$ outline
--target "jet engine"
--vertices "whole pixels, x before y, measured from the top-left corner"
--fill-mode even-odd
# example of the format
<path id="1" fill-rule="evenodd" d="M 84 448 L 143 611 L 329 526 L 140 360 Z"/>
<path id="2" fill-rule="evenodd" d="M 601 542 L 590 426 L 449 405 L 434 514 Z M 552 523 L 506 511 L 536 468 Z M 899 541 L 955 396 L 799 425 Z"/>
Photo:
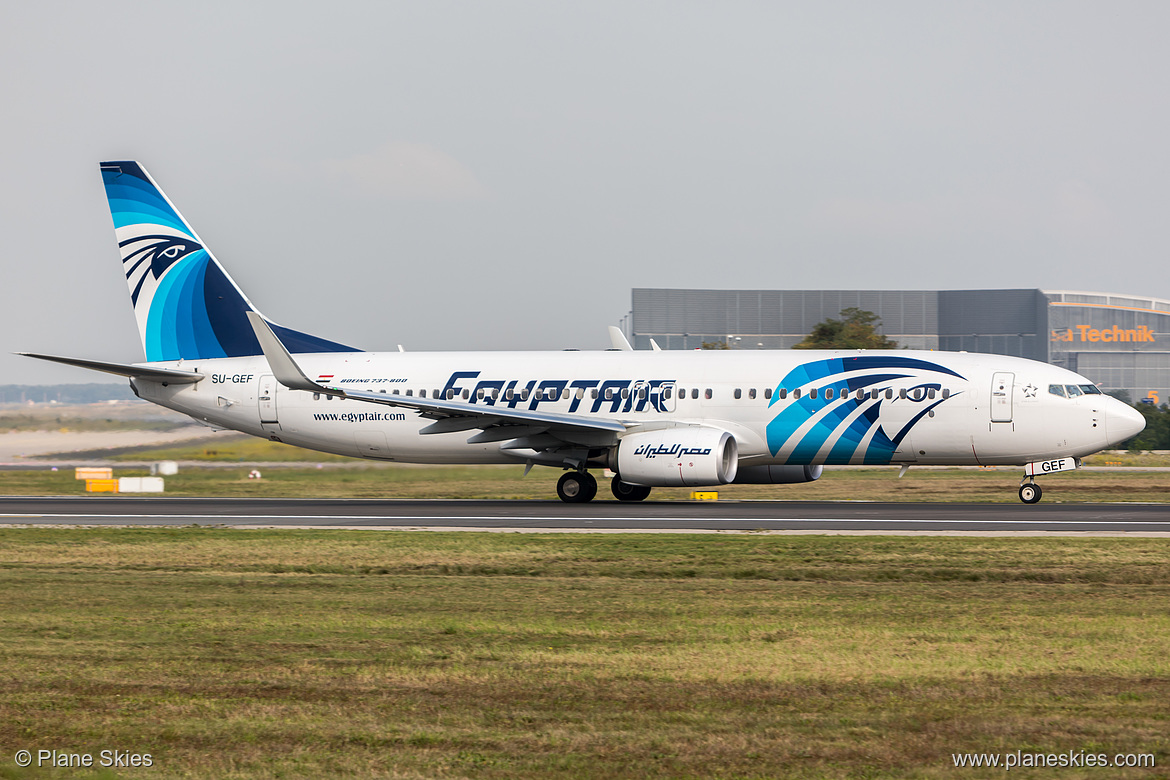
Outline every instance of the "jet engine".
<path id="1" fill-rule="evenodd" d="M 756 465 L 739 468 L 733 481 L 738 484 L 794 484 L 815 481 L 820 478 L 823 468 L 819 465 Z"/>
<path id="2" fill-rule="evenodd" d="M 693 426 L 658 430 L 629 434 L 622 438 L 617 449 L 617 471 L 621 481 L 631 484 L 646 486 L 697 486 L 725 484 L 735 479 L 738 466 L 738 448 L 735 438 L 728 431 L 702 426 Z"/>

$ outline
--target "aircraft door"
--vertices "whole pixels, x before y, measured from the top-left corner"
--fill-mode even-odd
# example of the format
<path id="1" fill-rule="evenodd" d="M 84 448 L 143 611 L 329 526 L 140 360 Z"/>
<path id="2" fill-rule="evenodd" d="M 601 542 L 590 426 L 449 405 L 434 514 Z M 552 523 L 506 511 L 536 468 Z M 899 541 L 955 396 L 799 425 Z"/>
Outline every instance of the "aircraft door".
<path id="1" fill-rule="evenodd" d="M 991 422 L 1003 422 L 1010 423 L 1013 419 L 1013 395 L 1014 373 L 1008 372 L 995 372 L 992 377 L 991 390 Z"/>
<path id="2" fill-rule="evenodd" d="M 260 423 L 266 425 L 273 425 L 278 424 L 277 407 L 277 390 L 278 384 L 273 375 L 262 375 L 259 380 L 258 401 Z"/>

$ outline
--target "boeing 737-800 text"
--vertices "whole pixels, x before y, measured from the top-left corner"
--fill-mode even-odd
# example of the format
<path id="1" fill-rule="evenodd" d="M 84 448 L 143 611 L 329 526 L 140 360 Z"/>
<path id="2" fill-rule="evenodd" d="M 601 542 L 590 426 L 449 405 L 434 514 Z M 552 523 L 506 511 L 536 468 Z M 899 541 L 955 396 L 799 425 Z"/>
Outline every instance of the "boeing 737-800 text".
<path id="1" fill-rule="evenodd" d="M 655 486 L 712 486 L 730 483 L 795 483 L 817 480 L 825 464 L 1023 465 L 1020 498 L 1030 504 L 1042 497 L 1034 476 L 1078 467 L 1082 457 L 1117 444 L 1143 430 L 1143 418 L 1133 408 L 1101 393 L 1087 377 L 1044 363 L 1001 355 L 911 351 L 636 351 L 612 328 L 616 349 L 591 352 L 367 352 L 277 325 L 259 313 L 141 165 L 132 160 L 100 164 L 146 362 L 122 364 L 30 353 L 35 357 L 129 377 L 136 395 L 209 424 L 303 447 L 362 458 L 417 463 L 512 463 L 562 468 L 557 494 L 566 502 L 590 501 L 598 490 L 589 468 L 613 470 L 612 493 L 623 501 L 643 500 Z"/>

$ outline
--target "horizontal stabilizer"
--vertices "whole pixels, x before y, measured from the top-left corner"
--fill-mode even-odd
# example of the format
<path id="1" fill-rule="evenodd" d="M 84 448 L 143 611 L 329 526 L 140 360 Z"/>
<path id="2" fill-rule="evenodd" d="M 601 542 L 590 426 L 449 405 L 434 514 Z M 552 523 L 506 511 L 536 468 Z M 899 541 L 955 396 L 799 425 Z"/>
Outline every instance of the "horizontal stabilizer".
<path id="1" fill-rule="evenodd" d="M 118 363 L 23 352 L 19 352 L 15 354 L 108 373 L 131 378 L 138 378 L 177 384 L 194 384 L 206 376 L 197 372 L 157 367 Z"/>

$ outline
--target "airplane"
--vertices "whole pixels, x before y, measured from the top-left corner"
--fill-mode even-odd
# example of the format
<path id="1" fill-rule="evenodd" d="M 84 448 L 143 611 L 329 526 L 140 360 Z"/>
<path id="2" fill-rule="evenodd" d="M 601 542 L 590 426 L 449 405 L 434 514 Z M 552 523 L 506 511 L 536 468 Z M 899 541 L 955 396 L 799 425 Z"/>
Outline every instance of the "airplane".
<path id="1" fill-rule="evenodd" d="M 910 466 L 1025 466 L 1018 497 L 1031 505 L 1043 496 L 1035 477 L 1079 468 L 1083 457 L 1118 444 L 1144 429 L 1143 416 L 1077 373 L 1045 363 L 1003 355 L 905 350 L 778 350 L 634 351 L 620 330 L 610 327 L 612 349 L 589 351 L 369 352 L 275 324 L 258 311 L 155 182 L 136 161 L 111 161 L 99 164 L 146 360 L 139 363 L 116 363 L 35 353 L 23 355 L 127 377 L 137 396 L 216 427 L 325 452 L 382 461 L 447 464 L 541 465 L 563 470 L 556 489 L 560 500 L 572 503 L 594 500 L 599 486 L 590 469 L 612 470 L 611 492 L 619 501 L 644 501 L 654 487 L 805 483 L 820 479 L 824 465 L 867 464 Z"/>

